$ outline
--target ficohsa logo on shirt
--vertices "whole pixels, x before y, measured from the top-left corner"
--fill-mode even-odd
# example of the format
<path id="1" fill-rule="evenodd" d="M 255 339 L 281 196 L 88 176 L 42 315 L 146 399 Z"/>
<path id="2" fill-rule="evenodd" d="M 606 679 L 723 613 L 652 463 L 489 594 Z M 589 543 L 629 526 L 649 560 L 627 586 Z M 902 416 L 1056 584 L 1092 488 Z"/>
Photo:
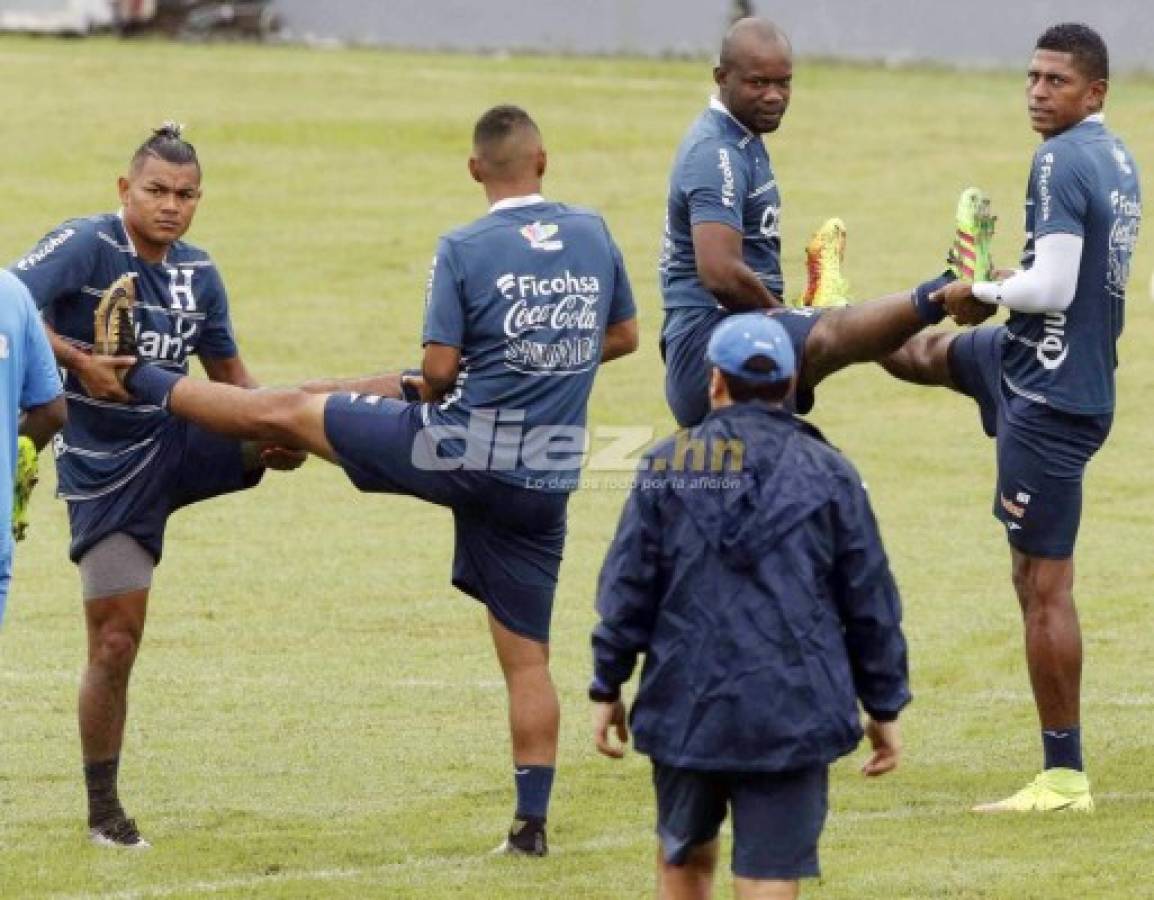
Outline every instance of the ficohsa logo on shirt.
<path id="1" fill-rule="evenodd" d="M 16 264 L 17 269 L 25 271 L 41 262 L 76 234 L 75 228 L 68 228 L 63 231 L 48 238 L 28 255 Z"/>
<path id="2" fill-rule="evenodd" d="M 577 329 L 585 332 L 598 329 L 596 305 L 600 298 L 601 287 L 599 278 L 594 275 L 577 275 L 566 269 L 562 274 L 548 277 L 507 273 L 496 279 L 496 285 L 502 296 L 511 303 L 504 320 L 504 331 L 509 338 L 522 336 L 525 332 L 547 327 L 556 330 Z"/>
<path id="3" fill-rule="evenodd" d="M 519 371 L 540 374 L 552 374 L 583 371 L 595 365 L 600 356 L 600 326 L 597 310 L 602 288 L 599 276 L 576 274 L 567 269 L 563 273 L 547 276 L 507 273 L 496 279 L 495 285 L 502 298 L 509 303 L 503 322 L 503 329 L 506 336 L 505 360 L 507 365 Z"/>

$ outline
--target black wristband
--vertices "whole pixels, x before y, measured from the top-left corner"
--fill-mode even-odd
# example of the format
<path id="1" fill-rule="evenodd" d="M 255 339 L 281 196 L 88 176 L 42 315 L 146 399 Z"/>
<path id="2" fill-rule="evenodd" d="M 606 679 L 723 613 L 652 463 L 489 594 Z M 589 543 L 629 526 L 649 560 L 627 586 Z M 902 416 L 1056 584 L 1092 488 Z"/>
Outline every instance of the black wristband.
<path id="1" fill-rule="evenodd" d="M 614 703 L 620 699 L 620 688 L 609 688 L 595 680 L 590 686 L 588 690 L 589 699 L 594 702 L 605 703 Z"/>
<path id="2" fill-rule="evenodd" d="M 403 400 L 410 403 L 419 402 L 421 399 L 420 394 L 417 388 L 410 379 L 416 378 L 420 377 L 422 373 L 420 369 L 405 369 L 400 374 L 400 382 L 402 397 Z"/>

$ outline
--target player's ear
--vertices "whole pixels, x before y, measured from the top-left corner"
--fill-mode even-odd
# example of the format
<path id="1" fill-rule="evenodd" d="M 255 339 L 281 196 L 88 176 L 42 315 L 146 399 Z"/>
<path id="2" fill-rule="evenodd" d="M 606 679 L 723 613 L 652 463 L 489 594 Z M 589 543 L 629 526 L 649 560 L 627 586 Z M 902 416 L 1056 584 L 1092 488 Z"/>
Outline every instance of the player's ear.
<path id="1" fill-rule="evenodd" d="M 726 76 L 727 70 L 719 65 L 713 68 L 713 79 L 715 83 L 719 88 L 723 87 Z"/>
<path id="2" fill-rule="evenodd" d="M 543 147 L 539 147 L 537 151 L 536 168 L 536 172 L 537 178 L 541 178 L 544 176 L 547 166 L 547 153 Z"/>
<path id="3" fill-rule="evenodd" d="M 720 371 L 716 366 L 712 366 L 710 374 L 709 391 L 709 397 L 711 402 L 711 406 L 715 407 L 722 403 L 729 400 L 728 390 Z"/>
<path id="4" fill-rule="evenodd" d="M 1108 82 L 1105 78 L 1090 82 L 1089 91 L 1090 104 L 1094 112 L 1098 112 L 1103 109 L 1108 89 Z"/>
<path id="5" fill-rule="evenodd" d="M 127 203 L 129 188 L 129 181 L 125 176 L 120 176 L 117 182 L 118 192 L 121 204 L 123 205 Z"/>
<path id="6" fill-rule="evenodd" d="M 479 183 L 483 183 L 484 179 L 483 175 L 482 164 L 478 157 L 474 156 L 470 156 L 468 163 L 468 170 L 473 180 Z"/>

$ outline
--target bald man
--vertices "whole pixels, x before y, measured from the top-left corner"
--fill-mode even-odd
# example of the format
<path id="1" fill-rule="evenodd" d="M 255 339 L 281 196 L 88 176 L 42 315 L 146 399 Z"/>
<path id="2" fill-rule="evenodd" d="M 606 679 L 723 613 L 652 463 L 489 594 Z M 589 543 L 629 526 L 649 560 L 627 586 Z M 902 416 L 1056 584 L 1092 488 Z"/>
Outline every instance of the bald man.
<path id="1" fill-rule="evenodd" d="M 483 603 L 508 692 L 517 803 L 513 824 L 501 849 L 518 855 L 543 856 L 547 853 L 545 822 L 554 771 L 559 725 L 559 705 L 548 667 L 551 612 L 565 538 L 567 500 L 578 483 L 588 399 L 599 364 L 632 352 L 638 346 L 635 307 L 622 257 L 600 215 L 544 199 L 540 192 L 547 161 L 539 130 L 527 112 L 501 105 L 486 112 L 476 124 L 469 170 L 491 204 L 488 214 L 440 239 L 428 281 L 420 400 L 406 401 L 397 375 L 309 383 L 302 389 L 249 391 L 173 375 L 167 370 L 137 362 L 124 377 L 125 387 L 138 398 L 226 436 L 276 434 L 278 444 L 304 449 L 342 467 L 359 491 L 410 495 L 451 509 L 455 524 L 454 586 Z"/>
<path id="2" fill-rule="evenodd" d="M 783 308 L 779 188 L 761 136 L 778 130 L 790 102 L 793 54 L 787 36 L 773 23 L 756 17 L 739 19 L 725 35 L 713 75 L 719 91 L 682 140 L 670 178 L 664 245 L 659 268 L 665 315 L 661 339 L 667 402 L 676 420 L 683 428 L 699 425 L 709 411 L 709 371 L 704 352 L 715 327 L 729 314 L 766 309 L 788 332 L 799 366 L 791 409 L 804 415 L 813 408 L 815 387 L 828 376 L 852 364 L 880 360 L 901 347 L 909 337 L 943 317 L 943 309 L 930 295 L 958 275 L 958 266 L 952 262 L 946 272 L 915 288 L 845 308 Z M 986 200 L 977 189 L 967 189 L 958 204 L 955 236 L 987 263 L 992 232 Z M 812 261 L 811 288 L 839 283 L 838 254 L 818 250 Z M 814 240 L 837 241 L 838 234 L 823 227 Z M 963 251 L 957 248 L 948 257 L 959 260 Z"/>

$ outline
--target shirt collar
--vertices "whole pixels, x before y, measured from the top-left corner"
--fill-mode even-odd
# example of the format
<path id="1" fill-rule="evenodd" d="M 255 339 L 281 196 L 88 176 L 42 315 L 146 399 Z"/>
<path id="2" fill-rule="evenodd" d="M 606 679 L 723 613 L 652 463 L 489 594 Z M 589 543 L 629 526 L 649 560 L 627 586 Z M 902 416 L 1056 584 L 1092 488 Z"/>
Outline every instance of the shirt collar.
<path id="1" fill-rule="evenodd" d="M 1098 113 L 1092 114 L 1083 119 L 1081 124 L 1086 123 L 1104 124 L 1104 115 L 1103 111 Z"/>
<path id="2" fill-rule="evenodd" d="M 545 203 L 544 197 L 538 193 L 528 195 L 506 198 L 496 202 L 490 208 L 490 213 L 509 209 L 513 209 Z"/>
<path id="3" fill-rule="evenodd" d="M 125 223 L 124 216 L 124 208 L 120 207 L 117 213 L 117 217 L 120 223 L 127 247 L 133 257 L 140 258 L 136 249 L 130 233 Z M 167 249 L 164 258 L 161 262 L 161 265 L 167 265 Z"/>
<path id="4" fill-rule="evenodd" d="M 719 98 L 715 96 L 710 98 L 709 108 L 726 116 L 741 129 L 742 132 L 750 137 L 755 137 L 754 133 L 751 131 L 733 115 Z"/>

